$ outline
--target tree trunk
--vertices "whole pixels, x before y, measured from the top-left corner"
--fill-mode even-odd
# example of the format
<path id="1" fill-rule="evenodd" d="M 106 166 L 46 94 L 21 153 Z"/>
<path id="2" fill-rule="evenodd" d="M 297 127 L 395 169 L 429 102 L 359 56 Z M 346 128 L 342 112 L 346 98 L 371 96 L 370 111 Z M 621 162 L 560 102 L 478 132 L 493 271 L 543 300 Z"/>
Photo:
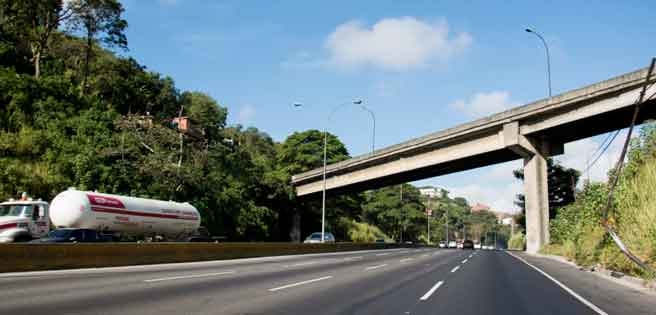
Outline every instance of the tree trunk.
<path id="1" fill-rule="evenodd" d="M 33 64 L 35 72 L 34 73 L 34 77 L 38 79 L 40 76 L 40 67 L 41 51 L 38 46 L 33 44 L 30 48 L 31 48 L 32 56 L 32 60 L 31 60 Z"/>
<path id="2" fill-rule="evenodd" d="M 89 75 L 89 64 L 92 51 L 92 35 L 90 31 L 88 31 L 87 38 L 87 43 L 85 53 L 85 61 L 83 78 L 81 90 L 81 94 L 84 95 L 86 91 L 88 75 Z"/>

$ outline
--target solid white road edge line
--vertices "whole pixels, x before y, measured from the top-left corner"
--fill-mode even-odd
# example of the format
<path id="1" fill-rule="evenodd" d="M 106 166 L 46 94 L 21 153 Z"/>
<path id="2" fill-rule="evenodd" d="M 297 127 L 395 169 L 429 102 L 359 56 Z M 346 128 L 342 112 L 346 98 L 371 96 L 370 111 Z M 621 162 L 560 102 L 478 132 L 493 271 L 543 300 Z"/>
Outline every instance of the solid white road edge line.
<path id="1" fill-rule="evenodd" d="M 468 260 L 469 259 L 464 259 L 462 262 L 463 264 L 467 262 Z"/>
<path id="2" fill-rule="evenodd" d="M 185 275 L 168 277 L 153 279 L 144 280 L 144 282 L 158 282 L 163 281 L 176 280 L 194 278 L 209 277 L 228 274 L 233 274 L 236 272 L 234 271 L 223 271 L 225 272 L 209 273 L 203 274 L 189 275 Z"/>
<path id="3" fill-rule="evenodd" d="M 403 262 L 412 260 L 415 258 L 405 258 L 403 259 L 402 259 L 398 262 Z"/>
<path id="4" fill-rule="evenodd" d="M 545 272 L 531 264 L 524 259 L 511 253 L 506 251 L 510 255 L 515 258 L 524 263 L 538 272 L 550 280 L 555 283 L 568 293 L 574 297 L 582 303 L 587 306 L 598 314 L 603 315 L 608 315 L 607 313 L 569 288 Z"/>
<path id="5" fill-rule="evenodd" d="M 423 301 L 429 299 L 432 294 L 445 282 L 442 281 L 437 282 L 432 288 L 423 295 L 423 296 L 419 299 Z"/>
<path id="6" fill-rule="evenodd" d="M 391 254 L 389 253 L 381 253 L 379 254 L 374 255 L 376 256 L 383 256 Z"/>
<path id="7" fill-rule="evenodd" d="M 367 267 L 364 270 L 366 271 L 375 269 L 380 268 L 388 265 L 386 264 L 383 264 L 379 265 Z"/>
<path id="8" fill-rule="evenodd" d="M 274 288 L 268 289 L 268 291 L 272 292 L 302 285 L 315 282 L 324 280 L 332 278 L 334 276 L 326 276 L 322 277 L 309 280 L 299 282 L 286 285 Z"/>
<path id="9" fill-rule="evenodd" d="M 461 266 L 458 266 L 454 267 L 451 271 L 451 273 L 453 273 L 457 271 L 460 267 Z"/>

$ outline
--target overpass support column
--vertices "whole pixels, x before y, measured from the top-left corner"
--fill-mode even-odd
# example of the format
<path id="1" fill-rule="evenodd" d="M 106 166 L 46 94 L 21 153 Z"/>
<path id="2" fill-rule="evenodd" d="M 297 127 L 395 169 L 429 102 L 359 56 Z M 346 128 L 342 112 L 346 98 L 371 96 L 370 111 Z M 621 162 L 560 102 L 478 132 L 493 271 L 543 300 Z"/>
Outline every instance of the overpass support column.
<path id="1" fill-rule="evenodd" d="M 536 253 L 541 247 L 549 242 L 549 214 L 547 170 L 547 158 L 552 155 L 563 154 L 563 143 L 551 143 L 545 139 L 530 139 L 520 134 L 519 129 L 519 124 L 516 122 L 505 124 L 501 133 L 501 137 L 505 147 L 516 153 L 524 159 L 524 182 L 526 217 L 526 251 L 532 253 Z"/>
<path id="2" fill-rule="evenodd" d="M 524 157 L 524 183 L 525 197 L 526 219 L 526 251 L 532 253 L 536 253 L 541 247 L 549 242 L 549 214 L 547 168 L 546 154 L 548 147 L 547 142 L 533 142 L 536 152 L 530 156 Z"/>

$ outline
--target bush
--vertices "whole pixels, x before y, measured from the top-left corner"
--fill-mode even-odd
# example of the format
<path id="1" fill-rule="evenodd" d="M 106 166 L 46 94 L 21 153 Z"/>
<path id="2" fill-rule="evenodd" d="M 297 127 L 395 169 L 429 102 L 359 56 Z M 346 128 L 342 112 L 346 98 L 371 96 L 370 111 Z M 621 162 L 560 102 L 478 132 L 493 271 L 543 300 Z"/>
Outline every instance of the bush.
<path id="1" fill-rule="evenodd" d="M 601 219 L 600 210 L 605 206 L 608 189 L 606 184 L 602 183 L 592 183 L 585 186 L 582 192 L 578 194 L 576 202 L 560 209 L 556 217 L 550 222 L 550 230 L 551 242 L 557 244 L 562 244 L 566 241 L 577 241 L 584 233 L 589 232 L 592 226 L 598 226 Z"/>
<path id="2" fill-rule="evenodd" d="M 508 244 L 508 248 L 512 250 L 524 250 L 526 241 L 525 239 L 525 235 L 522 233 L 516 233 L 509 239 Z"/>
<path id="3" fill-rule="evenodd" d="M 586 186 L 578 196 L 576 202 L 561 209 L 555 219 L 551 221 L 550 228 L 552 244 L 544 247 L 541 252 L 564 256 L 583 266 L 590 266 L 598 264 L 605 268 L 615 270 L 649 279 L 655 276 L 647 273 L 624 255 L 608 235 L 601 225 L 601 212 L 605 206 L 608 191 L 607 184 L 595 183 Z M 630 173 L 625 173 L 615 193 L 613 206 L 609 220 L 624 243 L 634 254 L 656 269 L 656 160 L 650 159 L 632 169 Z"/>
<path id="4" fill-rule="evenodd" d="M 383 239 L 387 242 L 391 242 L 393 240 L 391 238 L 381 231 L 378 227 L 346 218 L 340 218 L 339 224 L 341 228 L 347 231 L 347 235 L 352 242 L 367 243 L 373 242 L 378 239 Z"/>

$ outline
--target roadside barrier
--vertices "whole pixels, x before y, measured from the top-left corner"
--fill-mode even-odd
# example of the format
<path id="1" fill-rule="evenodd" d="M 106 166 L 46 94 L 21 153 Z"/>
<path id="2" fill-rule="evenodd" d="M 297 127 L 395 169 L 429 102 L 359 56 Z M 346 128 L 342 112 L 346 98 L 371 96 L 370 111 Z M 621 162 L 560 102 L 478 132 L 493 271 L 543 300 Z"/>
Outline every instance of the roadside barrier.
<path id="1" fill-rule="evenodd" d="M 80 243 L 76 244 L 0 244 L 0 272 L 11 272 L 62 269 L 103 267 L 184 262 L 218 260 L 271 256 L 349 251 L 397 248 L 404 246 L 399 244 L 377 244 L 353 243 L 317 244 L 278 243 L 103 243 L 89 244 Z"/>

